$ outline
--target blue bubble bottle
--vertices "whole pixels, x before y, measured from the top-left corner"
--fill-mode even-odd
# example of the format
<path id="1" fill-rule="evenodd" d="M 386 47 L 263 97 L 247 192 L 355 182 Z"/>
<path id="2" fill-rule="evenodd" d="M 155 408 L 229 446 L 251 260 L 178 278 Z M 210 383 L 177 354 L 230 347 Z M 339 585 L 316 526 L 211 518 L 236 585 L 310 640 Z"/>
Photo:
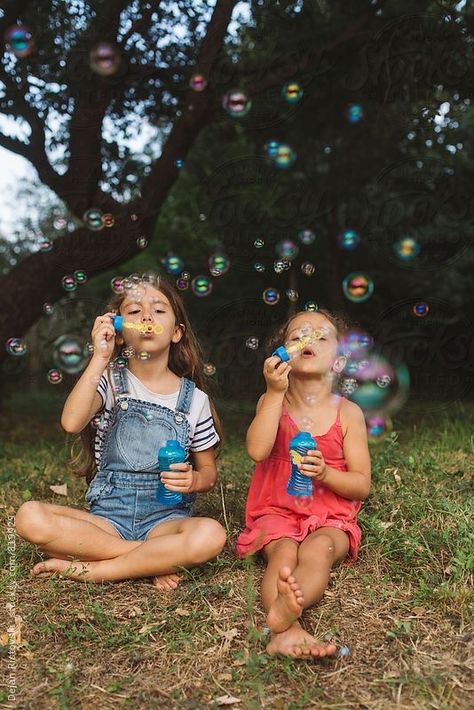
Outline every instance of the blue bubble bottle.
<path id="1" fill-rule="evenodd" d="M 160 472 L 166 471 L 170 471 L 170 465 L 176 463 L 181 463 L 185 462 L 187 456 L 186 451 L 177 440 L 168 440 L 165 445 L 160 448 L 158 452 L 158 466 Z M 183 502 L 183 494 L 166 489 L 164 485 L 160 482 L 156 496 L 157 501 L 163 505 L 172 507 Z"/>
<path id="2" fill-rule="evenodd" d="M 313 495 L 313 482 L 311 478 L 300 472 L 297 466 L 301 462 L 301 458 L 307 455 L 308 451 L 318 449 L 317 444 L 309 432 L 300 432 L 290 440 L 289 448 L 291 463 L 291 471 L 287 486 L 287 493 L 293 496 L 305 497 L 309 497 Z"/>

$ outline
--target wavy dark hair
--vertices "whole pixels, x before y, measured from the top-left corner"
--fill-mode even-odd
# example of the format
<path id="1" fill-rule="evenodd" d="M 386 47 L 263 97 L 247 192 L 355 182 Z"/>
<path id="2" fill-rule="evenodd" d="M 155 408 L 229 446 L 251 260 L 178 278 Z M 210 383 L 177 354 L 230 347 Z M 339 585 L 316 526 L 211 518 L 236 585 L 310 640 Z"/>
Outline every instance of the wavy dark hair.
<path id="1" fill-rule="evenodd" d="M 222 425 L 212 400 L 209 380 L 205 378 L 203 371 L 203 358 L 200 346 L 189 321 L 182 300 L 172 284 L 160 275 L 153 273 L 147 273 L 140 277 L 140 282 L 151 285 L 159 290 L 168 298 L 175 316 L 175 324 L 184 324 L 184 332 L 180 341 L 170 345 L 168 368 L 179 377 L 186 377 L 193 381 L 197 387 L 207 393 L 209 397 L 210 407 L 216 430 L 222 444 L 223 438 Z M 96 431 L 90 421 L 75 439 L 71 447 L 69 464 L 75 477 L 85 477 L 89 484 L 97 471 L 95 458 L 94 445 Z M 126 291 L 112 298 L 106 306 L 106 311 L 113 311 L 120 312 L 120 306 L 127 296 Z M 112 356 L 111 361 L 120 355 L 122 346 L 116 342 Z M 110 369 L 107 367 L 107 377 L 113 394 L 115 390 L 110 380 Z M 127 279 L 131 280 L 136 275 L 132 275 Z"/>

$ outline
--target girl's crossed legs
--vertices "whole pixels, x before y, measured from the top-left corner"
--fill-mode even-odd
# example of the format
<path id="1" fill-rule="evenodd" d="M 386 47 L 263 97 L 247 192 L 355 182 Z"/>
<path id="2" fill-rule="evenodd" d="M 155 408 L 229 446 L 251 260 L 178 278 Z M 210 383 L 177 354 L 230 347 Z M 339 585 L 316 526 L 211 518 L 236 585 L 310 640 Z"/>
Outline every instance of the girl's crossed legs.
<path id="1" fill-rule="evenodd" d="M 272 637 L 267 647 L 267 651 L 272 654 L 280 653 L 294 657 L 333 655 L 336 651 L 336 645 L 318 643 L 315 638 L 304 630 L 298 620 L 304 608 L 308 608 L 321 599 L 327 587 L 332 566 L 345 558 L 349 549 L 349 540 L 346 533 L 334 527 L 323 527 L 309 535 L 305 540 L 299 543 L 289 537 L 275 540 L 266 545 L 263 552 L 268 564 L 262 582 L 262 601 L 267 614 L 267 623 L 272 633 Z"/>
<path id="2" fill-rule="evenodd" d="M 48 560 L 38 563 L 32 570 L 33 575 L 57 572 L 63 576 L 82 581 L 118 581 L 131 578 L 163 576 L 174 579 L 174 574 L 179 567 L 189 567 L 204 563 L 219 554 L 224 546 L 226 537 L 224 529 L 215 519 L 195 517 L 175 519 L 161 524 L 152 529 L 145 541 L 123 540 L 110 522 L 85 511 L 36 501 L 29 501 L 21 506 L 16 515 L 16 529 L 20 536 L 36 545 L 50 556 Z M 175 586 L 157 583 L 161 588 Z"/>

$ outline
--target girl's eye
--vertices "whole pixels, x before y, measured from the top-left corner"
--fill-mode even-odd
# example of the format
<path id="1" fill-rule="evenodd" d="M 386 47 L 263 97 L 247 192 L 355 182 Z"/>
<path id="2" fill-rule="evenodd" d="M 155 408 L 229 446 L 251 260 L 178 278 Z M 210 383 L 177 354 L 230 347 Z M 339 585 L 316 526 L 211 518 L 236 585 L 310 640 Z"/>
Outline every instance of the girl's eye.
<path id="1" fill-rule="evenodd" d="M 129 315 L 134 314 L 140 312 L 137 310 L 133 310 L 135 311 L 129 311 Z"/>
<path id="2" fill-rule="evenodd" d="M 160 313 L 164 313 L 164 312 L 163 310 L 155 309 L 155 312 Z"/>

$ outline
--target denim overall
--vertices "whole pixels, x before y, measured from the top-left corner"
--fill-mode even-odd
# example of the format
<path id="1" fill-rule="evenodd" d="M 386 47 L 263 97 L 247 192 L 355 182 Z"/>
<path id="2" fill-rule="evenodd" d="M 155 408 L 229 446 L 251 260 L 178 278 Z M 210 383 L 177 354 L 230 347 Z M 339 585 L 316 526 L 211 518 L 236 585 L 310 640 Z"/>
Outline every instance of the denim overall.
<path id="1" fill-rule="evenodd" d="M 182 378 L 175 411 L 162 405 L 131 398 L 128 393 L 126 367 L 112 371 L 116 401 L 104 437 L 100 464 L 100 468 L 91 482 L 85 496 L 91 513 L 105 519 L 113 525 L 122 538 L 129 540 L 144 540 L 149 532 L 158 524 L 178 518 L 192 516 L 196 494 L 184 494 L 182 503 L 173 507 L 164 506 L 157 501 L 156 497 L 160 479 L 158 464 L 158 449 L 169 439 L 177 439 L 188 453 L 190 442 L 190 426 L 186 416 L 189 412 L 195 387 L 194 383 L 186 378 Z"/>

